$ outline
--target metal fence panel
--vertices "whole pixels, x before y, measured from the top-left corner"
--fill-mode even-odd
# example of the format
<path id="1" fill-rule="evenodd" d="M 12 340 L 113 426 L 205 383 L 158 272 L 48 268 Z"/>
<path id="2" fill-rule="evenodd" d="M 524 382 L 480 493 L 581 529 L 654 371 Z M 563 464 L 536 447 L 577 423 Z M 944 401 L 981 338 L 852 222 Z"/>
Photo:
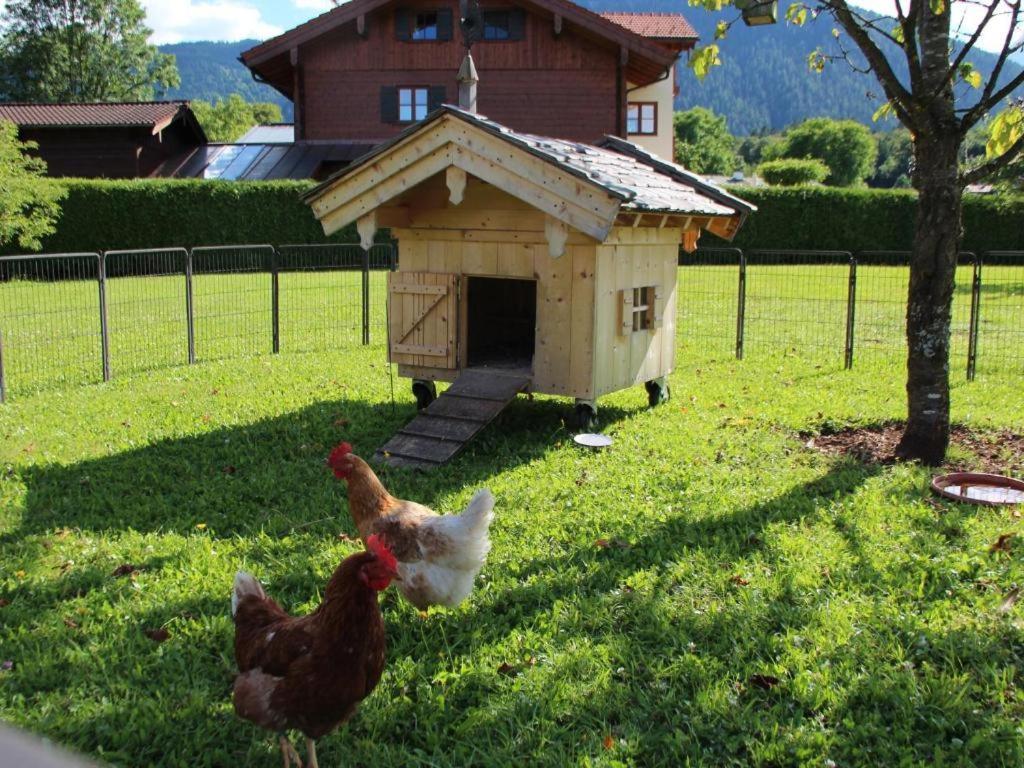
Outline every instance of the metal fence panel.
<path id="1" fill-rule="evenodd" d="M 678 338 L 683 344 L 695 344 L 706 350 L 727 353 L 733 352 L 742 357 L 743 322 L 742 303 L 743 253 L 737 248 L 699 248 L 691 254 L 680 250 L 677 296 L 677 316 Z"/>
<path id="2" fill-rule="evenodd" d="M 195 358 L 200 361 L 271 353 L 274 347 L 273 272 L 275 265 L 275 249 L 269 245 L 202 247 L 191 251 L 192 299 L 195 316 Z"/>
<path id="3" fill-rule="evenodd" d="M 99 253 L 75 253 L 0 257 L 0 381 L 0 399 L 49 387 L 99 382 L 103 376 L 99 314 Z"/>
<path id="4" fill-rule="evenodd" d="M 978 308 L 978 330 L 977 353 L 978 368 L 983 372 L 1007 372 L 1024 373 L 1024 251 L 992 251 L 982 255 Z"/>
<path id="5" fill-rule="evenodd" d="M 184 248 L 160 249 L 109 251 L 104 254 L 107 320 L 109 331 L 110 365 L 112 376 L 188 363 L 185 275 L 187 252 Z"/>
<path id="6" fill-rule="evenodd" d="M 773 350 L 806 353 L 842 360 L 846 347 L 850 275 L 852 255 L 848 252 L 828 251 L 753 250 L 746 253 L 746 336 L 745 347 L 748 352 Z"/>

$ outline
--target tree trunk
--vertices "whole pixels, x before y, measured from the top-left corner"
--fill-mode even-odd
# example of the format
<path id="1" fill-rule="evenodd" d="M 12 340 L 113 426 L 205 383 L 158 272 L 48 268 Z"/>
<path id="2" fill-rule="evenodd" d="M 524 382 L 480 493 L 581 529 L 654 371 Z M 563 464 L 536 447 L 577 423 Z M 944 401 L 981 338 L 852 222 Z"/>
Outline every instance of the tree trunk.
<path id="1" fill-rule="evenodd" d="M 911 261 L 907 318 L 908 364 L 907 392 L 908 398 L 908 424 L 897 450 L 897 457 L 933 465 L 942 464 L 948 446 L 950 426 L 949 363 L 952 303 L 961 233 L 962 190 L 958 181 L 958 157 L 961 140 L 958 130 L 952 124 L 948 129 L 935 131 L 936 135 L 916 137 L 914 182 L 919 194 Z"/>

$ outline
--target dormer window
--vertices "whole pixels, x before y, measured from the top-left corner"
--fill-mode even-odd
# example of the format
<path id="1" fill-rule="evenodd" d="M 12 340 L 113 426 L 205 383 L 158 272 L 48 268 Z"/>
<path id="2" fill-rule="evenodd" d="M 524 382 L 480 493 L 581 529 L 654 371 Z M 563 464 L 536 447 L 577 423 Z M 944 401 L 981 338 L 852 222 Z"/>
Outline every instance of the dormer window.
<path id="1" fill-rule="evenodd" d="M 438 40 L 438 13 L 435 11 L 416 13 L 411 36 L 411 40 Z"/>

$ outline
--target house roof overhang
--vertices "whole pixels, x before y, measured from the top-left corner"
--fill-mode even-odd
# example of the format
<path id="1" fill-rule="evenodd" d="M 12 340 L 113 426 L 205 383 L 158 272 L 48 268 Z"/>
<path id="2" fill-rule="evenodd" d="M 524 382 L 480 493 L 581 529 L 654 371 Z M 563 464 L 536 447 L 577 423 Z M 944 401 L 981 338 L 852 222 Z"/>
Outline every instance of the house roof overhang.
<path id="1" fill-rule="evenodd" d="M 678 60 L 681 49 L 678 41 L 664 41 L 644 36 L 568 0 L 515 0 L 518 4 L 553 18 L 558 16 L 584 36 L 603 44 L 620 48 L 624 59 L 627 79 L 638 85 L 645 85 L 656 80 Z M 242 53 L 239 60 L 253 72 L 254 77 L 270 85 L 287 97 L 294 100 L 293 90 L 295 61 L 292 52 L 325 34 L 346 24 L 355 24 L 358 18 L 386 6 L 396 4 L 399 0 L 351 0 L 311 20 Z"/>
<path id="2" fill-rule="evenodd" d="M 609 137 L 605 146 L 598 147 L 514 132 L 480 116 L 446 104 L 410 129 L 356 160 L 353 164 L 303 196 L 328 235 L 372 215 L 398 197 L 439 173 L 474 176 L 529 204 L 560 223 L 603 243 L 616 224 L 671 226 L 686 230 L 705 229 L 730 240 L 754 207 L 675 165 L 658 160 L 634 145 Z M 462 195 L 453 189 L 453 202 Z"/>

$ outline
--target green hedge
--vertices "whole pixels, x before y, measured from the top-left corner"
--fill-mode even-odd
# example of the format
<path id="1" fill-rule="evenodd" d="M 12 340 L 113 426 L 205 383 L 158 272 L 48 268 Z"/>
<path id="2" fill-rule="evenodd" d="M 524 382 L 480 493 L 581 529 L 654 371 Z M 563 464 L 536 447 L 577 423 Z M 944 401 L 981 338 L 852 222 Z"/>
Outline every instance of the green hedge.
<path id="1" fill-rule="evenodd" d="M 811 186 L 785 188 L 737 186 L 729 188 L 731 192 L 757 206 L 759 210 L 749 217 L 733 242 L 735 246 L 743 248 L 781 248 L 806 250 L 909 250 L 913 239 L 916 202 L 916 193 L 912 190 L 853 190 Z M 1008 197 L 966 195 L 964 199 L 964 251 L 1024 250 L 1024 196 Z M 703 246 L 724 245 L 723 241 L 706 234 L 700 241 Z"/>
<path id="2" fill-rule="evenodd" d="M 300 194 L 313 186 L 308 182 L 220 182 L 187 180 L 117 181 L 73 180 L 66 183 L 69 190 L 56 233 L 43 241 L 44 253 L 207 245 L 354 242 L 358 240 L 352 227 L 327 240 L 309 208 L 300 199 Z M 732 192 L 758 206 L 758 212 L 750 216 L 734 242 L 738 247 L 834 250 L 905 250 L 910 248 L 914 222 L 915 192 L 902 190 L 853 190 L 818 187 L 765 188 L 735 187 Z M 1024 250 L 1024 197 L 966 196 L 964 206 L 965 250 Z M 706 246 L 724 244 L 707 233 L 700 242 Z"/>
<path id="3" fill-rule="evenodd" d="M 290 243 L 354 242 L 359 239 L 350 228 L 328 239 L 309 208 L 300 199 L 300 195 L 314 186 L 308 182 L 230 182 L 191 180 L 137 180 L 133 181 L 69 180 L 57 231 L 43 240 L 43 251 L 47 253 L 168 247 L 267 243 L 277 245 Z"/>

